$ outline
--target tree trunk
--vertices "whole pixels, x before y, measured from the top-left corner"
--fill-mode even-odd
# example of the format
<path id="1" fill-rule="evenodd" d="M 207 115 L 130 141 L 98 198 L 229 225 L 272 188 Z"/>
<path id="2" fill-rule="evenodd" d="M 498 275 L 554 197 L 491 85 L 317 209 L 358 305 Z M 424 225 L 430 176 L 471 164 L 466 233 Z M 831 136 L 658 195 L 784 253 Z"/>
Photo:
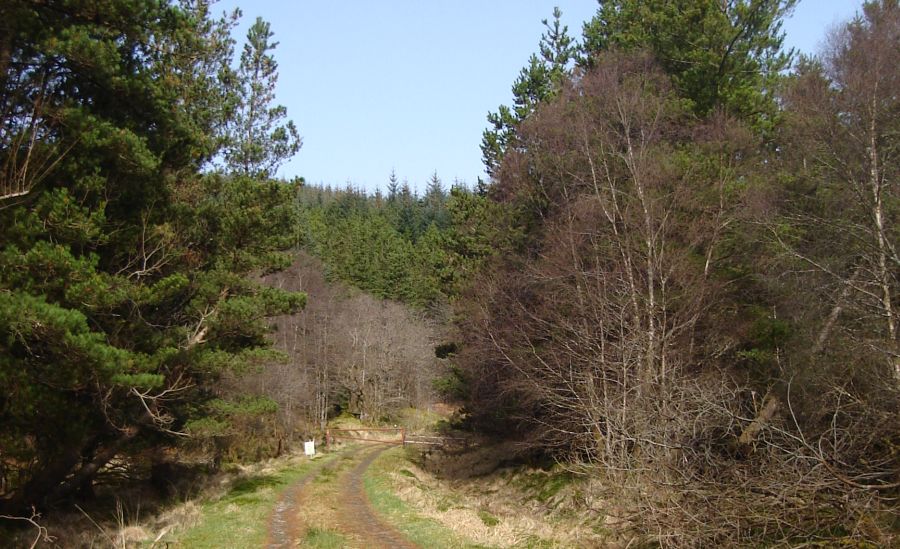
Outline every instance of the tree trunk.
<path id="1" fill-rule="evenodd" d="M 91 481 L 98 471 L 114 457 L 125 443 L 132 439 L 140 432 L 139 428 L 131 427 L 118 437 L 99 449 L 90 460 L 85 463 L 68 479 L 58 484 L 51 492 L 51 500 L 58 500 L 67 497 L 86 483 Z"/>

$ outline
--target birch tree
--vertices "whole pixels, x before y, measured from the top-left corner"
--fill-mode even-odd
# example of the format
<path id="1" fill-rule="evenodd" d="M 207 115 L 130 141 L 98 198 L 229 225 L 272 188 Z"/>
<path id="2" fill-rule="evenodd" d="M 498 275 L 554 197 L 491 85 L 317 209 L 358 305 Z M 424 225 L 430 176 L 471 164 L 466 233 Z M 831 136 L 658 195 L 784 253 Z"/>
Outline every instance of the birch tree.
<path id="1" fill-rule="evenodd" d="M 815 285 L 829 290 L 822 296 L 829 307 L 823 315 L 815 347 L 821 351 L 830 338 L 849 337 L 865 355 L 874 351 L 881 356 L 887 372 L 900 384 L 900 361 L 898 357 L 898 319 L 897 301 L 900 288 L 900 255 L 898 251 L 898 232 L 900 127 L 900 8 L 895 0 L 867 2 L 861 15 L 833 33 L 821 60 L 807 60 L 787 96 L 791 142 L 786 151 L 796 166 L 796 175 L 789 183 L 787 223 L 771 229 L 779 247 L 822 283 Z"/>

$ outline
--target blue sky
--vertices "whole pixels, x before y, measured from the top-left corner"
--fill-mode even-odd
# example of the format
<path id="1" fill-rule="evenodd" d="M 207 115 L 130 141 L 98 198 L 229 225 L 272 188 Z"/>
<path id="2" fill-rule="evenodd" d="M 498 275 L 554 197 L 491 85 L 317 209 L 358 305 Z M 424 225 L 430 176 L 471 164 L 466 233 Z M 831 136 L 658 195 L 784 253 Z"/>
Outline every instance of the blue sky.
<path id="1" fill-rule="evenodd" d="M 278 172 L 285 177 L 304 176 L 308 182 L 343 186 L 348 183 L 372 191 L 385 186 L 391 170 L 420 190 L 435 170 L 447 186 L 456 179 L 471 184 L 484 175 L 479 146 L 487 112 L 511 100 L 510 86 L 531 53 L 535 51 L 543 28 L 541 20 L 550 17 L 554 6 L 559 6 L 571 35 L 580 36 L 581 24 L 596 12 L 597 0 L 224 0 L 213 7 L 218 11 L 240 7 L 245 15 L 236 35 L 240 41 L 257 15 L 269 21 L 279 45 L 274 53 L 279 63 L 278 102 L 286 106 L 305 142 L 299 153 Z M 792 18 L 785 23 L 787 45 L 812 54 L 817 48 L 829 27 L 855 14 L 863 0 L 801 0 Z"/>

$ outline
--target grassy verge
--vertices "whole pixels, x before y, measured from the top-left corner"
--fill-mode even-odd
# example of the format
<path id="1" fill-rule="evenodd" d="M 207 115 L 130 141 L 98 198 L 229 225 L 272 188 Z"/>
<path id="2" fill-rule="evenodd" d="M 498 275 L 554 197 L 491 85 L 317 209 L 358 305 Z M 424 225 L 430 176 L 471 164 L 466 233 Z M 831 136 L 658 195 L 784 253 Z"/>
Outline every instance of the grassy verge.
<path id="1" fill-rule="evenodd" d="M 202 504 L 200 522 L 175 536 L 175 546 L 194 549 L 207 549 L 260 547 L 265 544 L 270 514 L 282 491 L 300 479 L 323 460 L 331 461 L 336 456 L 324 456 L 314 460 L 305 459 L 297 464 L 291 464 L 279 469 L 263 471 L 238 480 L 223 497 Z M 329 532 L 307 532 L 312 547 L 341 547 L 341 540 L 335 541 Z"/>
<path id="2" fill-rule="evenodd" d="M 407 451 L 398 448 L 383 453 L 371 466 L 365 478 L 368 495 L 375 509 L 411 539 L 425 547 L 504 547 L 522 549 L 551 549 L 573 547 L 600 547 L 609 545 L 608 533 L 599 528 L 603 523 L 579 513 L 572 502 L 581 489 L 578 478 L 564 470 L 546 471 L 521 467 L 450 484 L 418 466 L 419 461 Z"/>
<path id="3" fill-rule="evenodd" d="M 409 465 L 403 454 L 403 448 L 396 448 L 384 452 L 369 468 L 364 476 L 365 491 L 374 510 L 393 526 L 413 542 L 423 547 L 454 549 L 486 549 L 488 546 L 474 544 L 462 538 L 451 530 L 432 519 L 420 516 L 407 504 L 394 494 L 389 472 L 400 470 Z"/>

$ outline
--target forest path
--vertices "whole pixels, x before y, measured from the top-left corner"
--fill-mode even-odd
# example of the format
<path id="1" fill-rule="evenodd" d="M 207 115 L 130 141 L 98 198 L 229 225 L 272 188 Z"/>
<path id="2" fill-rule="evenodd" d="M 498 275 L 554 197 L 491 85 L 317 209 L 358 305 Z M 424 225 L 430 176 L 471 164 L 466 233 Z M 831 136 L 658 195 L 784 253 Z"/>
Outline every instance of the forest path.
<path id="1" fill-rule="evenodd" d="M 416 547 L 399 532 L 376 515 L 369 502 L 365 490 L 363 475 L 375 459 L 390 446 L 379 444 L 370 446 L 352 446 L 340 451 L 338 458 L 324 463 L 313 470 L 286 490 L 277 503 L 270 519 L 267 548 L 278 549 L 293 547 L 346 547 L 372 549 L 381 547 L 412 548 Z"/>

